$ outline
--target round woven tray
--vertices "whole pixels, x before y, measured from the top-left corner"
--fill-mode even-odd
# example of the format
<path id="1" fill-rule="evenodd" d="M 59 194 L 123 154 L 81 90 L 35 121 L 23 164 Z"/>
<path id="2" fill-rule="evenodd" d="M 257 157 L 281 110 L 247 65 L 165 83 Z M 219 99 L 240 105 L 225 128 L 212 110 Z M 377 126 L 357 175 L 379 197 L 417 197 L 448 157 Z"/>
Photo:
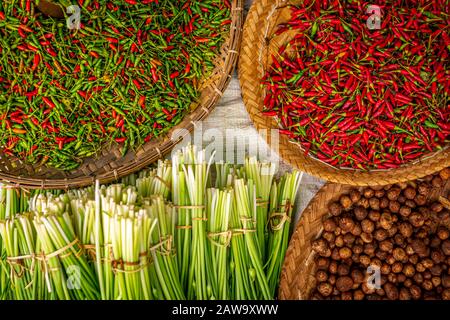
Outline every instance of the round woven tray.
<path id="1" fill-rule="evenodd" d="M 348 193 L 353 188 L 352 186 L 329 183 L 320 189 L 303 213 L 292 236 L 286 255 L 280 279 L 279 295 L 279 299 L 286 300 L 306 300 L 316 285 L 315 278 L 316 268 L 314 259 L 315 255 L 312 249 L 312 242 L 320 236 L 323 229 L 322 222 L 329 217 L 328 210 L 328 204 L 333 201 L 337 201 L 341 195 Z M 442 188 L 433 190 L 430 196 L 431 199 L 436 199 L 441 195 L 446 196 L 450 191 L 450 179 Z"/>
<path id="2" fill-rule="evenodd" d="M 279 135 L 279 141 L 270 141 L 271 134 L 266 134 L 268 130 L 279 128 L 276 120 L 262 115 L 264 92 L 260 82 L 266 68 L 271 62 L 270 57 L 272 52 L 276 52 L 279 47 L 287 42 L 295 35 L 295 31 L 284 33 L 271 39 L 277 25 L 287 21 L 290 17 L 290 10 L 286 5 L 298 3 L 300 1 L 264 0 L 255 0 L 249 12 L 244 28 L 239 61 L 239 75 L 244 103 L 251 118 L 257 130 L 264 130 L 264 137 L 269 145 L 293 166 L 310 174 L 332 182 L 353 185 L 385 185 L 417 179 L 438 171 L 450 165 L 450 148 L 425 157 L 414 163 L 409 164 L 393 170 L 362 171 L 337 169 L 305 155 L 298 145 L 293 143 L 284 135 Z"/>
<path id="3" fill-rule="evenodd" d="M 139 170 L 158 160 L 171 151 L 194 127 L 194 123 L 205 119 L 223 94 L 231 78 L 238 58 L 243 22 L 243 0 L 232 0 L 230 35 L 222 47 L 220 53 L 215 62 L 215 68 L 209 79 L 204 79 L 200 99 L 196 103 L 195 110 L 185 116 L 182 122 L 173 128 L 163 137 L 155 138 L 135 151 L 130 151 L 123 158 L 118 145 L 109 149 L 105 149 L 95 157 L 86 158 L 83 163 L 78 169 L 67 172 L 43 166 L 25 164 L 18 160 L 14 160 L 0 153 L 0 179 L 24 188 L 33 189 L 37 188 L 48 189 L 65 189 L 86 186 L 98 179 L 103 183 L 108 183 Z M 177 140 L 171 140 L 173 131 L 183 129 L 181 137 L 177 131 Z"/>

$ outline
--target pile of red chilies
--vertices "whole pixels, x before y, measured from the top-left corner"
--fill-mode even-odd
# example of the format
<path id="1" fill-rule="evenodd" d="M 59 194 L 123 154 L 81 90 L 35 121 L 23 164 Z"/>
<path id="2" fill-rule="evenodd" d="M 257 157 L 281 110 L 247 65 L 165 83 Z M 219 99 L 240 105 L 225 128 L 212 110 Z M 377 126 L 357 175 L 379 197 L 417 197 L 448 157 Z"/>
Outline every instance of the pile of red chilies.
<path id="1" fill-rule="evenodd" d="M 292 7 L 291 19 L 277 28 L 274 37 L 295 29 L 295 37 L 271 56 L 272 63 L 262 80 L 265 90 L 264 115 L 277 118 L 284 134 L 299 144 L 306 154 L 335 167 L 367 170 L 396 168 L 403 164 L 416 160 L 448 145 L 450 136 L 450 66 L 449 5 L 447 0 L 427 1 L 423 0 L 393 1 L 343 1 L 335 0 L 323 1 L 305 0 L 301 6 Z M 368 5 L 378 5 L 381 11 L 380 29 L 369 29 L 367 22 L 373 23 L 375 11 L 367 13 Z"/>

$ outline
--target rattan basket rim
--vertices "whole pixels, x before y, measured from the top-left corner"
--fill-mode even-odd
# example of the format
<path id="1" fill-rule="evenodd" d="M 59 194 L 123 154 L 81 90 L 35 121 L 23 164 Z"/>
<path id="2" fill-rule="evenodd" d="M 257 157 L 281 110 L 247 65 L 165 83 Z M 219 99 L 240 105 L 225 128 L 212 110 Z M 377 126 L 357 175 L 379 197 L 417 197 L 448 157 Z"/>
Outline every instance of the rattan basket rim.
<path id="1" fill-rule="evenodd" d="M 97 179 L 102 183 L 109 183 L 139 170 L 164 157 L 190 132 L 194 129 L 195 123 L 203 120 L 210 114 L 228 86 L 238 59 L 242 32 L 243 18 L 243 0 L 232 0 L 230 34 L 226 42 L 222 47 L 215 70 L 209 79 L 206 79 L 207 86 L 202 92 L 202 98 L 195 110 L 185 116 L 181 123 L 174 127 L 163 137 L 155 138 L 135 151 L 130 151 L 122 158 L 117 147 L 102 151 L 96 158 L 86 158 L 81 167 L 71 172 L 65 172 L 54 169 L 26 165 L 16 160 L 10 163 L 8 158 L 0 156 L 0 180 L 27 189 L 66 189 L 87 186 Z M 182 130 L 176 135 L 177 139 L 171 139 L 171 135 L 176 130 Z"/>
<path id="2" fill-rule="evenodd" d="M 278 128 L 276 121 L 261 114 L 263 103 L 263 93 L 260 82 L 263 73 L 262 58 L 262 53 L 269 43 L 266 34 L 276 19 L 277 13 L 288 5 L 296 1 L 272 0 L 255 0 L 250 9 L 244 25 L 243 38 L 240 53 L 238 68 L 243 100 L 250 117 L 257 130 L 265 133 L 269 130 Z M 383 185 L 414 180 L 434 173 L 450 165 L 450 147 L 445 148 L 431 156 L 427 156 L 414 163 L 407 164 L 399 168 L 390 170 L 368 171 L 337 169 L 305 155 L 299 147 L 294 144 L 284 135 L 280 135 L 278 141 L 271 141 L 271 135 L 261 134 L 274 151 L 278 151 L 281 157 L 293 166 L 310 174 L 328 181 L 338 183 L 363 186 L 372 185 Z"/>

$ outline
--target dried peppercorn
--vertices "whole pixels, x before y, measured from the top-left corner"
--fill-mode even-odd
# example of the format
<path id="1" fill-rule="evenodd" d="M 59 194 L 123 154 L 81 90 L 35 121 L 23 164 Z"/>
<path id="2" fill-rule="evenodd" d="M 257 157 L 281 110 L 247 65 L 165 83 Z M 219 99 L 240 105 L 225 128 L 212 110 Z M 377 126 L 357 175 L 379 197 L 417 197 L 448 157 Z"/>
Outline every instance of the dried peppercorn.
<path id="1" fill-rule="evenodd" d="M 449 195 L 428 199 L 423 206 L 418 206 L 410 216 L 404 216 L 386 209 L 382 212 L 372 210 L 367 216 L 367 210 L 356 203 L 346 210 L 337 211 L 333 209 L 323 223 L 324 232 L 312 243 L 312 249 L 316 254 L 316 283 L 309 298 L 316 299 L 385 299 L 393 300 L 402 299 L 450 299 L 447 291 L 450 287 L 450 279 L 448 272 L 450 265 L 450 208 L 447 204 Z M 412 183 L 382 187 L 386 193 L 395 195 L 391 201 L 396 201 L 408 194 L 418 193 L 417 189 L 427 187 L 431 190 L 433 178 L 445 176 L 446 168 L 440 173 Z M 357 236 L 349 232 L 344 226 L 352 224 L 365 231 Z M 378 190 L 365 188 L 362 193 L 368 196 L 367 200 L 377 199 L 376 195 Z M 343 194 L 338 201 L 329 204 L 329 209 L 334 208 L 349 196 Z M 379 270 L 379 281 L 373 283 L 373 270 Z M 355 189 L 349 193 L 354 195 L 362 191 Z M 450 182 L 448 177 L 441 182 L 445 185 Z M 331 250 L 331 255 L 326 254 Z"/>

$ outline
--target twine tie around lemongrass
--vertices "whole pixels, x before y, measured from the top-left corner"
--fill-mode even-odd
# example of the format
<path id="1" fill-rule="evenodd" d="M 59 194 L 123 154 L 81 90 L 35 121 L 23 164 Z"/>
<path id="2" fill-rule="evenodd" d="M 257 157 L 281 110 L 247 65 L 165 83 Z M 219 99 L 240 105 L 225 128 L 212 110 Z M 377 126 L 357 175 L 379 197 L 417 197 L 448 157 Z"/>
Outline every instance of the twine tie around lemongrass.
<path id="1" fill-rule="evenodd" d="M 169 189 L 171 189 L 171 184 L 169 183 L 165 180 L 159 176 L 157 175 L 155 175 L 154 178 L 158 180 L 162 183 Z"/>
<path id="2" fill-rule="evenodd" d="M 256 231 L 256 229 L 237 228 L 232 230 L 232 234 L 233 236 L 240 235 L 244 235 L 248 233 L 255 233 Z"/>
<path id="3" fill-rule="evenodd" d="M 269 223 L 271 230 L 276 231 L 281 230 L 286 222 L 290 223 L 291 222 L 291 218 L 289 215 L 290 211 L 292 208 L 290 201 L 287 201 L 285 205 L 279 206 L 281 207 L 285 207 L 284 212 L 274 212 L 270 214 L 268 223 Z M 277 223 L 273 222 L 277 219 L 281 220 Z M 278 210 L 281 211 L 283 210 Z"/>
<path id="4" fill-rule="evenodd" d="M 269 203 L 269 201 L 262 200 L 261 198 L 257 198 L 256 201 L 256 206 L 259 207 L 264 207 L 268 205 Z"/>
<path id="5" fill-rule="evenodd" d="M 208 238 L 212 244 L 218 247 L 229 247 L 231 243 L 231 239 L 233 234 L 231 230 L 227 230 L 229 231 L 217 232 L 209 232 L 207 235 Z M 225 242 L 223 243 L 220 242 L 220 240 L 216 240 L 215 238 L 219 238 L 220 239 L 221 237 L 225 239 Z"/>
<path id="6" fill-rule="evenodd" d="M 7 264 L 10 265 L 10 279 L 12 286 L 15 286 L 15 279 L 19 279 L 23 277 L 26 271 L 28 271 L 31 273 L 35 272 L 34 271 L 35 263 L 35 254 L 33 253 L 34 254 L 22 255 L 24 256 L 11 257 L 7 257 L 6 260 Z M 31 259 L 31 264 L 30 268 L 27 268 L 24 264 L 24 260 L 28 260 L 26 259 Z M 25 287 L 25 289 L 29 287 L 33 282 L 33 278 Z M 15 267 L 19 267 L 19 271 L 17 271 Z"/>
<path id="7" fill-rule="evenodd" d="M 174 205 L 171 207 L 175 208 L 179 213 L 179 209 L 189 210 L 200 209 L 205 209 L 205 205 Z M 181 230 L 187 230 L 192 229 L 192 226 L 190 225 L 178 225 L 174 228 Z M 192 218 L 193 221 L 207 221 L 207 218 L 194 218 L 196 217 Z"/>
<path id="8" fill-rule="evenodd" d="M 34 253 L 26 255 L 14 257 L 7 257 L 6 262 L 11 266 L 10 270 L 11 282 L 14 279 L 23 277 L 26 270 L 33 274 L 35 267 L 36 261 L 39 261 L 44 272 L 45 279 L 50 288 L 49 272 L 54 272 L 60 270 L 60 268 L 49 268 L 48 261 L 52 258 L 58 257 L 62 259 L 66 258 L 72 254 L 71 250 L 70 252 L 64 253 L 76 245 L 79 245 L 80 249 L 75 253 L 75 257 L 79 258 L 83 253 L 83 247 L 79 243 L 79 239 L 75 238 L 74 240 L 65 246 L 53 252 L 46 254 L 43 252 L 39 254 L 34 254 Z M 29 269 L 25 266 L 23 260 L 31 259 L 31 265 Z M 24 287 L 27 288 L 32 284 L 33 280 Z M 19 267 L 19 270 L 18 270 L 14 267 Z"/>
<path id="9" fill-rule="evenodd" d="M 117 260 L 113 260 L 111 261 L 112 265 L 112 271 L 115 273 L 123 273 L 128 274 L 135 273 L 139 272 L 143 270 L 149 265 L 149 261 L 148 252 L 141 252 L 139 255 L 139 261 L 131 262 L 124 261 L 121 259 Z"/>
<path id="10" fill-rule="evenodd" d="M 150 248 L 150 251 L 156 251 L 156 250 L 162 255 L 169 255 L 171 254 L 173 250 L 172 245 L 173 239 L 172 235 L 168 235 L 168 236 L 160 238 L 160 242 L 156 244 Z M 165 246 L 166 244 L 166 248 Z"/>
<path id="11" fill-rule="evenodd" d="M 83 247 L 86 252 L 87 256 L 92 260 L 95 261 L 96 259 L 97 250 L 96 249 L 96 245 L 92 244 L 84 244 Z M 109 244 L 101 245 L 100 244 L 100 248 L 109 248 L 109 254 L 110 258 L 104 257 L 101 258 L 101 261 L 106 262 L 111 262 L 113 259 L 112 244 L 108 243 Z"/>

